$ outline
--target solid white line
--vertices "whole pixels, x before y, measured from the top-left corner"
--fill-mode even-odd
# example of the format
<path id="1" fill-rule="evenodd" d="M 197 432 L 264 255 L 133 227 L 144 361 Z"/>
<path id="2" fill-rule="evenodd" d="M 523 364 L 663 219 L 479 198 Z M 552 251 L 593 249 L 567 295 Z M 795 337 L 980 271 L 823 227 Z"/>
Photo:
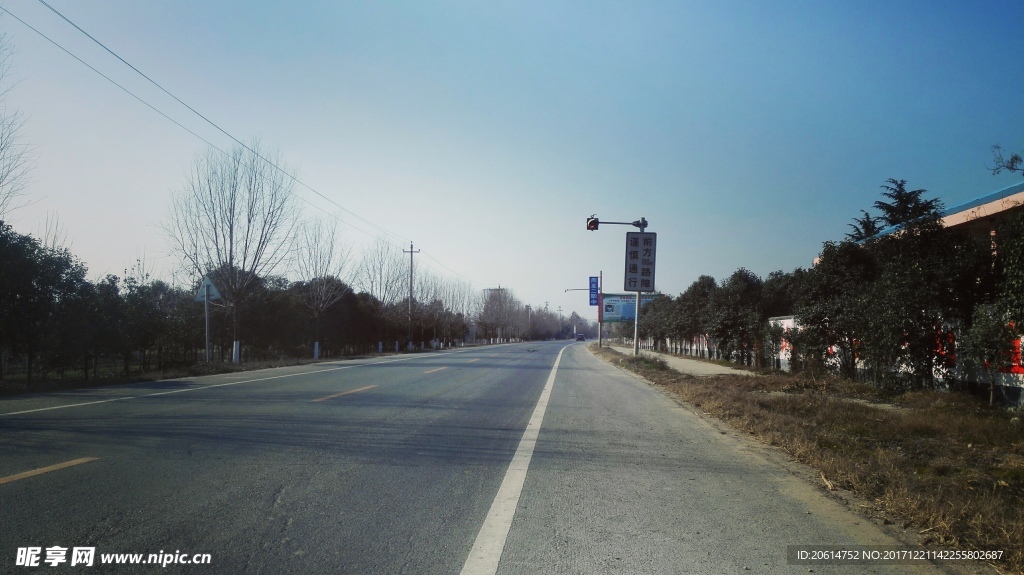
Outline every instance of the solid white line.
<path id="1" fill-rule="evenodd" d="M 40 408 L 6 413 L 0 413 L 0 417 L 38 412 L 127 400 L 203 390 L 213 388 L 272 380 L 349 369 L 406 361 L 414 359 L 430 359 L 414 355 L 409 357 L 378 362 L 344 366 L 314 371 L 223 383 L 198 386 L 168 391 L 158 392 L 134 396 L 130 396 L 72 404 Z M 447 352 L 440 352 L 436 355 L 445 355 L 470 351 L 470 349 Z"/>
<path id="2" fill-rule="evenodd" d="M 561 349 L 554 363 L 546 383 L 517 449 L 462 570 L 460 575 L 495 575 L 517 507 L 538 437 L 560 361 L 566 346 Z"/>

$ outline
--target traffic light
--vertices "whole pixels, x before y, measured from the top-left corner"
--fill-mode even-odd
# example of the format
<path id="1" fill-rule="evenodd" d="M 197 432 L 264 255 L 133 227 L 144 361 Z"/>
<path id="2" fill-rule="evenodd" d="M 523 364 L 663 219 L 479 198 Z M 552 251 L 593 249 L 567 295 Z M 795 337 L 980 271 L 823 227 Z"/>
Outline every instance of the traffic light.
<path id="1" fill-rule="evenodd" d="M 599 219 L 594 216 L 587 218 L 587 231 L 594 231 L 598 230 L 599 226 Z"/>

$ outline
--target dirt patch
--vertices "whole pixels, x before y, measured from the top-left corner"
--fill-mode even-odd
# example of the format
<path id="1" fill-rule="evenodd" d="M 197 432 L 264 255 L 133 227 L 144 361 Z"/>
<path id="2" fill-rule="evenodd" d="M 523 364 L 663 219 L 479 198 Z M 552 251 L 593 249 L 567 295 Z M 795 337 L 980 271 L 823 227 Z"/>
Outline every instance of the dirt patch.
<path id="1" fill-rule="evenodd" d="M 815 381 L 778 373 L 756 378 L 740 376 L 691 377 L 675 371 L 662 362 L 624 356 L 616 351 L 591 347 L 594 354 L 640 375 L 681 400 L 764 443 L 781 448 L 794 459 L 815 469 L 818 481 L 828 489 L 851 491 L 863 500 L 857 506 L 863 514 L 879 522 L 920 534 L 922 545 L 940 545 L 963 550 L 1003 550 L 1005 558 L 991 565 L 1005 573 L 1024 573 L 1024 428 L 1018 414 L 989 407 L 972 396 L 940 392 L 916 392 L 893 398 L 878 397 L 866 386 L 837 380 Z"/>

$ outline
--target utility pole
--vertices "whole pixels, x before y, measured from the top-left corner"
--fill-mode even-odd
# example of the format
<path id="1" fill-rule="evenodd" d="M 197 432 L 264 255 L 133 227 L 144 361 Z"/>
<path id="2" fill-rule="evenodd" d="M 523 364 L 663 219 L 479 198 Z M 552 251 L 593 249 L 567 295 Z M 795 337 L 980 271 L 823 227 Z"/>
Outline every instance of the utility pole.
<path id="1" fill-rule="evenodd" d="M 559 324 L 557 337 L 560 339 L 561 338 L 562 318 L 562 308 L 563 307 L 559 306 L 556 311 L 558 312 L 559 316 Z"/>
<path id="2" fill-rule="evenodd" d="M 412 342 L 413 334 L 412 313 L 414 276 L 413 273 L 413 257 L 415 253 L 419 253 L 421 250 L 413 250 L 413 242 L 410 240 L 410 251 L 403 250 L 403 253 L 410 253 L 409 290 L 408 313 L 409 328 L 408 326 L 408 348 L 411 350 L 413 346 Z"/>

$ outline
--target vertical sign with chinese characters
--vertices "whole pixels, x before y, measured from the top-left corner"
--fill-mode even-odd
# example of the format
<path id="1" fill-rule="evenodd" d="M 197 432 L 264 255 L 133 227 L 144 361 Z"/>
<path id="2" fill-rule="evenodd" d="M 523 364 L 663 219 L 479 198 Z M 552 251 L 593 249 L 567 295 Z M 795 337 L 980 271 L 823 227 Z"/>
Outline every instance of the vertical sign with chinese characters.
<path id="1" fill-rule="evenodd" d="M 656 233 L 634 232 L 627 232 L 626 238 L 624 290 L 632 292 L 651 292 L 655 290 Z"/>
<path id="2" fill-rule="evenodd" d="M 589 279 L 589 306 L 596 306 L 599 304 L 598 299 L 598 289 L 599 291 L 598 277 L 592 275 Z"/>

